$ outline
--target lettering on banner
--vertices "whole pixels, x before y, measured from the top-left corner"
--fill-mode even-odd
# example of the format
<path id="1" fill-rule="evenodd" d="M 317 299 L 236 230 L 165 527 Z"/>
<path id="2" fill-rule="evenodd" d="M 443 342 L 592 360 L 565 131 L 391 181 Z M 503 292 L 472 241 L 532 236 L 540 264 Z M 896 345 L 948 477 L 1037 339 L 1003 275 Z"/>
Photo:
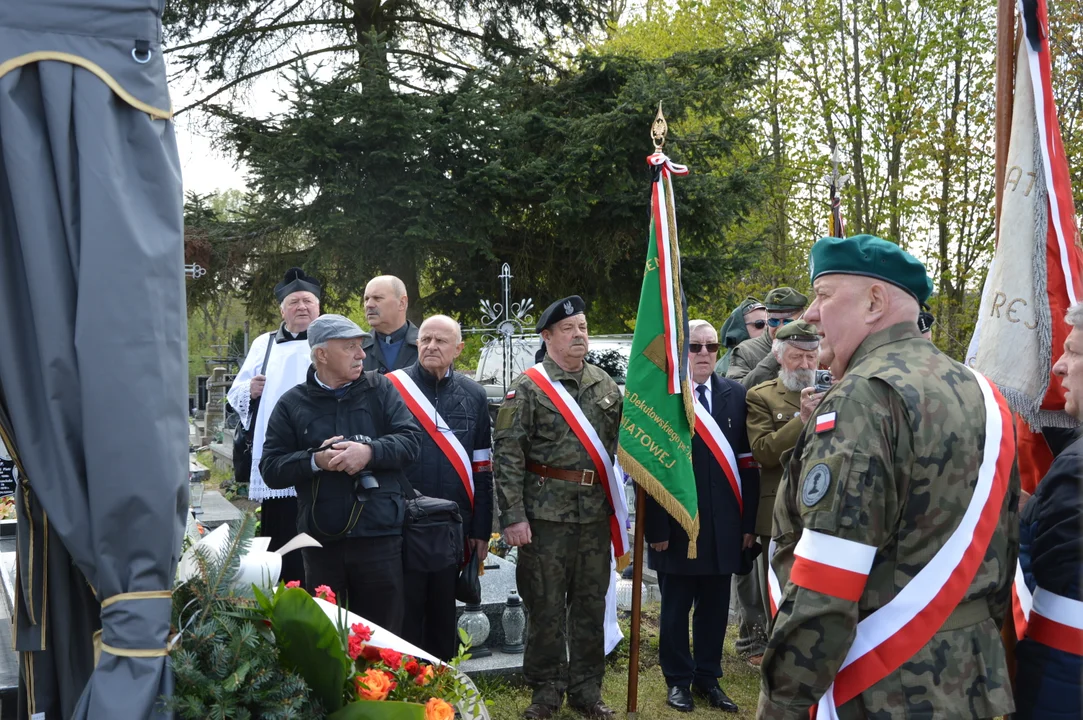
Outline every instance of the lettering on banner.
<path id="1" fill-rule="evenodd" d="M 0 443 L 0 497 L 14 495 L 17 487 L 16 468 L 15 463 L 2 443 Z"/>
<path id="2" fill-rule="evenodd" d="M 1010 188 L 1013 192 L 1018 189 L 1018 186 L 1023 176 L 1023 171 L 1021 167 L 1017 165 L 1013 165 L 1008 168 L 1006 175 L 1005 185 Z M 1030 171 L 1025 174 L 1030 178 L 1023 193 L 1024 197 L 1029 197 L 1037 178 L 1037 173 L 1034 171 Z"/>
<path id="3" fill-rule="evenodd" d="M 1007 295 L 1000 291 L 996 291 L 994 295 L 994 299 L 990 313 L 990 317 L 1002 318 L 1013 324 L 1022 322 L 1027 329 L 1033 330 L 1037 328 L 1037 322 L 1028 322 L 1018 317 L 1016 313 L 1021 312 L 1017 306 L 1021 304 L 1023 308 L 1027 308 L 1028 304 L 1026 300 L 1022 298 L 1016 298 L 1009 300 Z M 1004 309 L 1003 315 L 1000 311 Z"/>
<path id="4" fill-rule="evenodd" d="M 670 469 L 674 466 L 677 458 L 671 458 L 670 454 L 663 447 L 658 445 L 646 432 L 643 427 L 637 426 L 630 420 L 626 417 L 621 417 L 621 424 L 622 428 L 651 453 L 665 468 Z"/>
<path id="5" fill-rule="evenodd" d="M 659 262 L 657 258 L 649 258 L 646 262 L 644 274 L 645 275 L 650 272 L 658 270 L 659 266 Z"/>

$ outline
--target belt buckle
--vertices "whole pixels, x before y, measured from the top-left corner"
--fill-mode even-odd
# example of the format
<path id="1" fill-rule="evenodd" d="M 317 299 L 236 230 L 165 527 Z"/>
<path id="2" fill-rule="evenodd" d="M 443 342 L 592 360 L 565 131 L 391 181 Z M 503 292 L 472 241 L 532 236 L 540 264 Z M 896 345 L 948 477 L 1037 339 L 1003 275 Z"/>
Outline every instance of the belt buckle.
<path id="1" fill-rule="evenodd" d="M 591 486 L 594 484 L 595 472 L 594 470 L 582 470 L 582 477 L 579 483 L 582 486 Z"/>

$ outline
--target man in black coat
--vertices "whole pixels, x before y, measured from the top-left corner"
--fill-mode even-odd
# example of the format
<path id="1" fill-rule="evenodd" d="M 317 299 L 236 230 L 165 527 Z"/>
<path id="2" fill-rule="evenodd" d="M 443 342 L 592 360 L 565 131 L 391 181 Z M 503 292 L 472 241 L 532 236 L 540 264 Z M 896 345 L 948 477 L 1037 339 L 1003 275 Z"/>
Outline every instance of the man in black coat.
<path id="1" fill-rule="evenodd" d="M 424 495 L 456 501 L 463 519 L 463 534 L 469 551 L 476 553 L 484 560 L 492 530 L 493 480 L 491 465 L 491 424 L 485 390 L 474 381 L 453 371 L 453 365 L 463 348 L 460 325 L 449 316 L 435 315 L 423 321 L 418 334 L 419 362 L 405 369 L 393 371 L 386 376 L 399 391 L 424 432 L 418 458 L 406 471 L 412 487 Z M 446 661 L 454 657 L 458 648 L 455 591 L 459 570 L 457 563 L 437 572 L 405 571 L 406 611 L 402 637 Z"/>
<path id="2" fill-rule="evenodd" d="M 698 434 L 693 438 L 692 457 L 697 489 L 699 526 L 696 560 L 687 559 L 688 537 L 683 530 L 658 504 L 648 498 L 644 517 L 649 566 L 657 572 L 661 594 L 661 611 L 659 641 L 660 663 L 669 688 L 667 704 L 682 712 L 693 710 L 692 689 L 704 696 L 712 707 L 737 713 L 738 707 L 720 687 L 722 651 L 728 617 L 732 573 L 748 572 L 752 566 L 744 557 L 755 541 L 754 528 L 759 496 L 759 479 L 747 440 L 745 388 L 738 382 L 713 375 L 719 345 L 713 325 L 699 319 L 690 323 L 690 361 L 695 401 L 706 406 L 722 434 L 720 445 L 727 444 L 733 452 L 724 460 L 740 483 L 740 498 L 719 461 Z M 695 608 L 692 630 L 694 654 L 689 650 L 688 618 L 691 608 Z"/>
<path id="3" fill-rule="evenodd" d="M 384 275 L 372 279 L 366 286 L 364 297 L 365 318 L 374 331 L 361 341 L 365 353 L 364 370 L 376 370 L 382 374 L 395 370 L 408 367 L 418 361 L 418 327 L 406 319 L 409 299 L 404 283 L 396 276 Z"/>
<path id="4" fill-rule="evenodd" d="M 267 485 L 272 488 L 295 486 L 298 497 L 298 530 L 316 538 L 324 547 L 302 549 L 307 589 L 329 585 L 345 607 L 396 634 L 401 632 L 404 604 L 402 533 L 405 512 L 404 469 L 417 458 L 422 433 L 403 400 L 389 380 L 375 372 L 363 372 L 361 340 L 367 333 L 342 315 L 323 315 L 309 325 L 308 336 L 313 362 L 305 382 L 286 392 L 278 401 L 269 419 L 260 470 Z"/>

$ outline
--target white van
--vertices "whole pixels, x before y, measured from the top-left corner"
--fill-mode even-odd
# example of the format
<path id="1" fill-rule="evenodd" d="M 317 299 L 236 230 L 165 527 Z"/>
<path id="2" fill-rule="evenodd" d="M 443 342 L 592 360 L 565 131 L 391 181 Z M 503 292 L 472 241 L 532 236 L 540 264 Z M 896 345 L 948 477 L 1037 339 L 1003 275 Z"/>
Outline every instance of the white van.
<path id="1" fill-rule="evenodd" d="M 590 349 L 587 356 L 587 361 L 600 367 L 611 376 L 623 392 L 632 343 L 632 334 L 592 335 L 589 340 Z M 504 347 L 502 342 L 495 340 L 483 346 L 475 380 L 485 388 L 490 404 L 499 404 L 505 396 L 504 373 Z M 514 335 L 511 345 L 512 351 L 509 384 L 524 371 L 535 364 L 535 355 L 541 345 L 540 334 Z"/>

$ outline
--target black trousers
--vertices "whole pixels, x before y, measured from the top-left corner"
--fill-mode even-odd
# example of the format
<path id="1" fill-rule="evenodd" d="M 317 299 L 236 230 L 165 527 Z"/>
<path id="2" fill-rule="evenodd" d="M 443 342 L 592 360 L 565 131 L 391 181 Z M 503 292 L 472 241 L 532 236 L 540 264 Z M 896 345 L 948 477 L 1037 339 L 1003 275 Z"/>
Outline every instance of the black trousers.
<path id="1" fill-rule="evenodd" d="M 688 687 L 692 685 L 707 689 L 717 686 L 722 674 L 721 661 L 728 617 L 731 581 L 731 575 L 683 575 L 659 572 L 658 579 L 661 595 L 661 607 L 659 637 L 660 664 L 668 686 Z M 689 647 L 689 614 L 693 609 L 692 632 L 692 651 Z"/>
<path id="2" fill-rule="evenodd" d="M 405 572 L 405 614 L 402 637 L 409 642 L 429 652 L 444 661 L 450 661 L 457 653 L 458 645 L 455 591 L 459 568 L 453 565 L 444 570 L 429 573 Z"/>
<path id="3" fill-rule="evenodd" d="M 262 501 L 260 513 L 261 521 L 260 535 L 271 539 L 269 550 L 274 551 L 286 544 L 298 534 L 297 527 L 298 504 L 296 496 L 295 497 L 271 498 Z M 282 569 L 280 577 L 281 582 L 299 581 L 303 584 L 305 579 L 303 558 L 300 552 L 294 551 L 282 557 Z"/>
<path id="4" fill-rule="evenodd" d="M 401 634 L 404 611 L 404 580 L 401 536 L 349 538 L 327 543 L 321 548 L 303 548 L 306 581 L 305 588 L 311 592 L 320 585 L 327 585 L 334 591 L 340 605 L 387 630 L 397 635 Z"/>

